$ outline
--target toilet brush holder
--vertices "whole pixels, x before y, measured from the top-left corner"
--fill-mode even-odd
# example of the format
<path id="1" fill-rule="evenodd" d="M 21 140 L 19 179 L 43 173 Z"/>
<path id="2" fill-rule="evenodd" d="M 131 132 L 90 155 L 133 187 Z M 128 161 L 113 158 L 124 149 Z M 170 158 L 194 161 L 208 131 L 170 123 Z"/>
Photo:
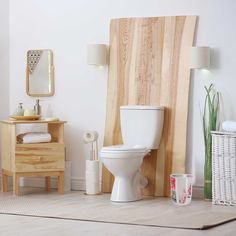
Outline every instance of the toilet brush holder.
<path id="1" fill-rule="evenodd" d="M 100 193 L 99 174 L 99 160 L 86 160 L 86 174 L 85 172 L 86 178 L 86 194 L 91 195 L 95 195 Z"/>

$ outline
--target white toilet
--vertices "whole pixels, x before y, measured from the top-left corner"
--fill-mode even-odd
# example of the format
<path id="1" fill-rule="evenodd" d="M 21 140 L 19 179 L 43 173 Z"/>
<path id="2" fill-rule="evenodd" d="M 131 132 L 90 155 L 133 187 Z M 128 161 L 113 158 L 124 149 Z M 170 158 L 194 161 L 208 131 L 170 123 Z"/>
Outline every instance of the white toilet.
<path id="1" fill-rule="evenodd" d="M 123 141 L 124 144 L 115 146 L 103 147 L 100 153 L 101 160 L 107 169 L 114 175 L 115 179 L 111 195 L 111 201 L 120 202 L 124 202 L 140 200 L 142 199 L 141 189 L 147 185 L 148 180 L 140 174 L 139 169 L 142 163 L 144 156 L 149 153 L 151 149 L 158 149 L 162 133 L 164 118 L 164 107 L 144 106 L 136 105 L 138 106 L 124 106 L 120 107 L 121 129 Z"/>

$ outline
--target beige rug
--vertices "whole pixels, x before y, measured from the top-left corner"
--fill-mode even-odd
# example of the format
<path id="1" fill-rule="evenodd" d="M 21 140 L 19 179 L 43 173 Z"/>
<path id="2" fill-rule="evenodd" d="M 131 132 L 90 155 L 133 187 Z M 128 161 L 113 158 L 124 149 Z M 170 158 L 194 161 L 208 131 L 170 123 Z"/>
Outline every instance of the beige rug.
<path id="1" fill-rule="evenodd" d="M 12 195 L 12 192 L 0 194 L 0 214 L 8 214 L 55 218 L 74 220 L 90 221 L 122 224 L 139 225 L 174 228 L 195 229 L 205 229 L 219 225 L 236 219 L 236 207 L 224 206 L 212 206 L 211 202 L 197 201 L 193 201 L 191 205 L 182 207 L 176 206 L 167 198 L 145 198 L 144 200 L 130 203 L 114 203 L 109 200 L 109 194 L 105 194 L 96 196 L 88 196 L 81 192 L 75 191 L 67 193 L 64 195 L 58 195 L 56 192 L 46 193 L 40 190 L 31 190 L 18 197 Z"/>

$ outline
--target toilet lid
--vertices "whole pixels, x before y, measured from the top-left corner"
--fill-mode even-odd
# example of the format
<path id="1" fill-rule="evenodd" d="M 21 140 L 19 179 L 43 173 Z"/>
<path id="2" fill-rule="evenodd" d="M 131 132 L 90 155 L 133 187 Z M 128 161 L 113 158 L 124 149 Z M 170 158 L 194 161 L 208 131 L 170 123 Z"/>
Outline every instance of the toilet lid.
<path id="1" fill-rule="evenodd" d="M 135 105 L 131 106 L 130 105 L 126 106 L 120 106 L 120 110 L 164 110 L 164 107 L 162 106 L 156 106 L 140 105 Z"/>
<path id="2" fill-rule="evenodd" d="M 116 146 L 111 146 L 103 147 L 101 150 L 101 152 L 135 152 L 133 151 L 138 152 L 146 152 L 147 148 L 143 146 L 139 145 L 132 146 L 120 145 L 114 145 Z"/>

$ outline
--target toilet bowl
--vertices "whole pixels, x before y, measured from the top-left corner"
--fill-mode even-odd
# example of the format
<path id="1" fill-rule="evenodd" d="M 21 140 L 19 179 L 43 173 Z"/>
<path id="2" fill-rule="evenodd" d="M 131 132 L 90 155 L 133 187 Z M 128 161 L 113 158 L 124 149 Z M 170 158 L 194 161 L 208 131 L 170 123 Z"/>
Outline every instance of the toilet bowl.
<path id="1" fill-rule="evenodd" d="M 115 180 L 113 186 L 111 197 L 111 201 L 122 202 L 141 200 L 142 198 L 141 189 L 148 183 L 147 179 L 140 174 L 139 169 L 142 163 L 144 157 L 149 151 L 145 147 L 141 147 L 113 146 L 105 147 L 101 150 L 100 155 L 102 161 L 108 170 L 115 176 Z"/>
<path id="2" fill-rule="evenodd" d="M 153 149 L 158 149 L 161 137 L 164 118 L 164 107 L 142 106 L 136 105 L 138 106 L 124 106 L 120 107 L 121 127 L 121 131 L 124 145 L 111 146 L 102 148 L 100 152 L 100 158 L 105 166 L 115 177 L 111 195 L 111 201 L 120 202 L 125 202 L 141 200 L 142 198 L 142 189 L 149 183 L 146 177 L 142 176 L 139 170 L 141 166 L 144 157 Z"/>

